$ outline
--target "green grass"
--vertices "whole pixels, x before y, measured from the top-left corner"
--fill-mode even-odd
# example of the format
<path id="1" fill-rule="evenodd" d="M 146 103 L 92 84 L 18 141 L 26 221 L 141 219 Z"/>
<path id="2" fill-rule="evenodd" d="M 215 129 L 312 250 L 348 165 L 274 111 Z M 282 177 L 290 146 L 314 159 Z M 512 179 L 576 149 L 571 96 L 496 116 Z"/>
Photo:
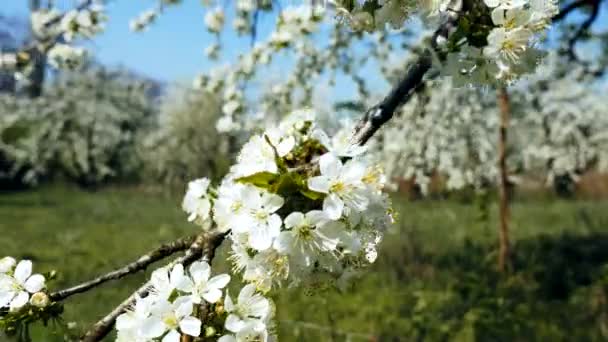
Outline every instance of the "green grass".
<path id="1" fill-rule="evenodd" d="M 283 341 L 322 341 L 369 340 L 371 336 L 384 340 L 446 340 L 480 340 L 480 322 L 473 327 L 465 323 L 488 306 L 486 298 L 504 298 L 518 305 L 532 303 L 529 298 L 520 299 L 501 293 L 512 289 L 498 284 L 514 282 L 528 293 L 537 296 L 545 281 L 534 268 L 546 261 L 537 255 L 548 235 L 560 239 L 566 234 L 577 239 L 608 233 L 608 202 L 567 201 L 563 200 L 529 199 L 514 203 L 512 210 L 512 230 L 515 250 L 521 249 L 523 254 L 516 256 L 514 275 L 506 279 L 493 275 L 497 223 L 495 205 L 489 208 L 490 216 L 485 222 L 479 219 L 480 211 L 475 205 L 453 201 L 396 201 L 395 205 L 399 213 L 398 222 L 388 234 L 376 264 L 345 293 L 329 292 L 308 296 L 299 291 L 282 291 L 277 298 L 279 332 Z M 36 271 L 57 270 L 59 275 L 51 288 L 62 288 L 113 269 L 136 258 L 159 244 L 195 231 L 196 227 L 187 223 L 179 207 L 180 199 L 140 189 L 111 188 L 96 192 L 85 192 L 72 187 L 54 186 L 36 191 L 0 194 L 0 254 L 33 259 Z M 79 328 L 84 328 L 106 313 L 146 279 L 144 274 L 139 274 L 117 283 L 109 283 L 91 292 L 73 297 L 66 302 L 65 320 L 77 322 Z M 547 300 L 559 310 L 569 309 L 580 290 L 588 288 L 590 284 L 576 281 L 563 301 Z M 471 274 L 475 270 L 473 283 L 484 284 L 485 294 L 471 297 L 458 291 Z M 545 336 L 557 336 L 551 331 L 560 323 L 552 318 L 534 326 L 534 330 L 547 329 Z M 599 266 L 606 261 L 598 259 L 592 263 L 579 264 L 589 268 L 590 282 L 598 280 Z M 568 268 L 568 275 L 577 270 L 566 267 L 570 261 L 577 263 L 582 257 L 576 255 L 551 269 L 560 274 L 561 270 Z M 522 317 L 533 317 L 534 310 L 546 310 L 545 306 L 530 305 L 526 314 L 517 314 Z M 504 324 L 512 317 L 498 309 L 491 311 Z M 549 251 L 558 250 L 562 240 L 551 241 Z M 458 329 L 458 334 L 441 333 L 442 329 L 448 331 Z M 517 283 L 519 278 L 525 279 L 524 285 Z M 534 256 L 534 264 L 527 260 Z"/>

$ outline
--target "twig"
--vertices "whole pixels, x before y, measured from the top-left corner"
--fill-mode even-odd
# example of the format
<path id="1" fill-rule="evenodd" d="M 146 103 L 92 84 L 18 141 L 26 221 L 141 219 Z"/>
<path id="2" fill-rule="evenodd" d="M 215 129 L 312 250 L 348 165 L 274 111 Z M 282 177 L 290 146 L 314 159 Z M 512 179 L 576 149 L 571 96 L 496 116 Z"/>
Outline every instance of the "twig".
<path id="1" fill-rule="evenodd" d="M 125 312 L 130 307 L 131 307 L 137 298 L 146 296 L 152 286 L 149 280 L 133 293 L 124 301 L 116 307 L 108 314 L 92 326 L 81 339 L 82 342 L 94 342 L 99 341 L 109 334 L 118 316 Z M 177 264 L 182 264 L 186 266 L 199 259 L 204 256 L 210 262 L 215 255 L 216 249 L 220 246 L 226 235 L 225 233 L 209 233 L 205 232 L 197 236 L 195 240 L 183 256 L 172 261 L 167 267 L 170 268 Z"/>
<path id="2" fill-rule="evenodd" d="M 408 69 L 405 75 L 381 102 L 367 110 L 363 117 L 359 122 L 355 128 L 352 140 L 353 144 L 363 145 L 376 133 L 379 128 L 391 119 L 399 106 L 408 102 L 414 92 L 421 84 L 426 73 L 431 69 L 432 65 L 433 55 L 442 55 L 438 46 L 438 40 L 447 40 L 450 34 L 454 31 L 462 9 L 462 1 L 456 0 L 444 15 L 443 22 L 435 32 L 431 40 L 431 48 L 424 51 L 414 62 Z"/>
<path id="3" fill-rule="evenodd" d="M 61 301 L 75 294 L 82 293 L 87 291 L 111 280 L 116 280 L 137 272 L 144 270 L 151 264 L 166 258 L 178 252 L 183 251 L 189 248 L 195 240 L 195 236 L 190 236 L 162 245 L 158 248 L 142 256 L 135 261 L 115 270 L 88 281 L 63 290 L 57 291 L 50 294 L 50 299 L 54 301 Z"/>

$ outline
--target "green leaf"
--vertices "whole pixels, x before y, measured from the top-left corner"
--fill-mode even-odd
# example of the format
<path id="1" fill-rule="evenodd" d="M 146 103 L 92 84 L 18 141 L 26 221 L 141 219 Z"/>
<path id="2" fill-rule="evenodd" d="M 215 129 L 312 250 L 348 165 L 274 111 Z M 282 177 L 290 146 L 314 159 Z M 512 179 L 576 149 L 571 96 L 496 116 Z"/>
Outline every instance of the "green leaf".
<path id="1" fill-rule="evenodd" d="M 255 174 L 248 176 L 237 178 L 236 181 L 242 183 L 251 184 L 265 189 L 269 189 L 277 180 L 280 176 L 276 174 L 265 171 L 263 172 L 255 173 Z"/>
<path id="2" fill-rule="evenodd" d="M 324 196 L 324 194 L 317 192 L 311 190 L 306 187 L 306 188 L 300 190 L 300 193 L 306 197 L 310 199 L 315 201 L 323 198 Z"/>

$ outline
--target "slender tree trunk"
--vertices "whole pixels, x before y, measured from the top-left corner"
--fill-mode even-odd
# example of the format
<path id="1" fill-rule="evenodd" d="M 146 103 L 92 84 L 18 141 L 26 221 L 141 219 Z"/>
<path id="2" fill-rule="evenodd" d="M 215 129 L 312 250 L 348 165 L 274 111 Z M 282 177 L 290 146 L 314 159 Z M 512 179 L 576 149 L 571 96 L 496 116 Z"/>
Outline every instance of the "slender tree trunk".
<path id="1" fill-rule="evenodd" d="M 46 69 L 46 55 L 35 49 L 31 56 L 33 65 L 33 68 L 28 78 L 28 84 L 23 88 L 28 97 L 35 98 L 42 95 Z M 30 14 L 41 9 L 41 0 L 29 0 L 29 4 Z M 31 39 L 37 42 L 38 38 L 32 28 L 30 28 Z"/>
<path id="2" fill-rule="evenodd" d="M 509 226 L 510 215 L 509 200 L 509 188 L 508 174 L 506 162 L 507 154 L 507 133 L 509 122 L 511 109 L 509 96 L 506 88 L 503 87 L 498 90 L 498 103 L 500 110 L 500 122 L 498 144 L 498 150 L 499 156 L 498 160 L 499 176 L 499 215 L 500 219 L 499 242 L 498 271 L 504 272 L 508 266 L 510 257 Z"/>

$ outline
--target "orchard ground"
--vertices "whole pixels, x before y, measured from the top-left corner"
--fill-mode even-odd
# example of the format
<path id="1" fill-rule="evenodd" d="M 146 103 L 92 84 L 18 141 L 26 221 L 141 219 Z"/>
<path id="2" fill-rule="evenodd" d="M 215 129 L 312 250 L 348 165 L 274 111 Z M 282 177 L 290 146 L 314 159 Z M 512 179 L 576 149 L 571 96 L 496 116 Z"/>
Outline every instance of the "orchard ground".
<path id="1" fill-rule="evenodd" d="M 489 196 L 490 205 L 485 213 L 477 201 L 457 196 L 449 200 L 408 201 L 396 197 L 397 223 L 387 235 L 375 266 L 343 293 L 314 289 L 294 291 L 284 290 L 276 297 L 278 330 L 281 341 L 548 341 L 596 341 L 608 339 L 608 201 L 560 200 L 547 196 L 531 196 L 515 199 L 512 209 L 513 261 L 509 275 L 496 273 L 497 213 L 494 197 Z M 52 186 L 35 191 L 0 194 L 0 254 L 34 260 L 35 272 L 57 270 L 59 276 L 48 285 L 57 290 L 123 265 L 162 243 L 196 231 L 197 227 L 186 222 L 186 216 L 180 209 L 180 193 L 173 196 L 141 188 L 107 188 L 96 193 L 65 186 Z M 65 321 L 77 323 L 74 332 L 85 328 L 120 302 L 150 274 L 138 274 L 71 298 L 66 303 Z M 225 246 L 216 259 L 217 272 L 228 270 Z M 35 332 L 33 341 L 61 341 L 61 337 L 42 337 Z"/>

